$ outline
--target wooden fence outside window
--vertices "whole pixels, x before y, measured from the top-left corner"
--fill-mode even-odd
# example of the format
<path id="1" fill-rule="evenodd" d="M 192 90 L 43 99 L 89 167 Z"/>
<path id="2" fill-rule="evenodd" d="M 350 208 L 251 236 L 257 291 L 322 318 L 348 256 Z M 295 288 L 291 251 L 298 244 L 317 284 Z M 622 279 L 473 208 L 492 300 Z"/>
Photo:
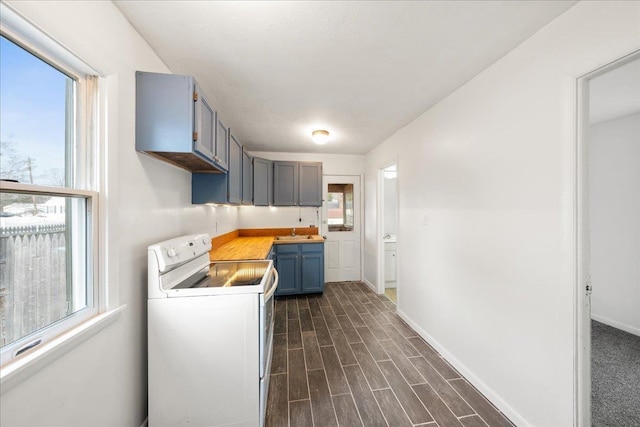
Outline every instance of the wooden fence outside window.
<path id="1" fill-rule="evenodd" d="M 68 282 L 68 264 L 65 223 L 53 224 L 0 228 L 0 344 L 5 345 L 15 341 L 37 330 L 45 327 L 69 315 L 72 295 Z"/>

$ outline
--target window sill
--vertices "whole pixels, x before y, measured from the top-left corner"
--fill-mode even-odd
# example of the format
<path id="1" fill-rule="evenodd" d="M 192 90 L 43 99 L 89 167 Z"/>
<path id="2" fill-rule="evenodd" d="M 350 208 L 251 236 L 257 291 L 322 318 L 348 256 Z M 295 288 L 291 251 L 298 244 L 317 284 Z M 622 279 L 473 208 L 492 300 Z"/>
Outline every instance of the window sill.
<path id="1" fill-rule="evenodd" d="M 57 359 L 70 351 L 114 322 L 126 308 L 126 304 L 115 309 L 98 315 L 88 320 L 82 324 L 57 337 L 51 341 L 40 346 L 22 357 L 8 363 L 0 369 L 0 394 L 4 394 Z"/>

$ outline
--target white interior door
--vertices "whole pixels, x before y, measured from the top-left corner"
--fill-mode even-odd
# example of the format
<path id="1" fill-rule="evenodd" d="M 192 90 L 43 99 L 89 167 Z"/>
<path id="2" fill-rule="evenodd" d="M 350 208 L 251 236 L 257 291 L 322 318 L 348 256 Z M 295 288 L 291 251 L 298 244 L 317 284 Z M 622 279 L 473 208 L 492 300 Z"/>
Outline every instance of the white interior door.
<path id="1" fill-rule="evenodd" d="M 356 281 L 361 279 L 360 255 L 361 239 L 360 197 L 360 176 L 345 176 L 323 175 L 323 210 L 322 233 L 326 237 L 325 248 L 325 282 L 350 281 Z"/>

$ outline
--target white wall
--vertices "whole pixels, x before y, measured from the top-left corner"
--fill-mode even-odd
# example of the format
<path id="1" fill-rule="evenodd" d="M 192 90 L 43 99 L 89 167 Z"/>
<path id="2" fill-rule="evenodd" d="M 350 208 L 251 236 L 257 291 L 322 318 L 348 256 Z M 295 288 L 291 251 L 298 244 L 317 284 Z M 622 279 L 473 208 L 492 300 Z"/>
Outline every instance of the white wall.
<path id="1" fill-rule="evenodd" d="M 640 47 L 639 2 L 580 2 L 494 64 L 366 155 L 365 188 L 366 195 L 365 278 L 377 284 L 377 249 L 379 233 L 376 217 L 377 169 L 397 159 L 399 192 L 398 269 L 398 311 L 518 425 L 549 426 L 574 426 L 574 347 L 575 233 L 574 219 L 576 78 Z"/>
<path id="2" fill-rule="evenodd" d="M 591 270 L 593 289 L 592 298 L 592 318 L 640 336 L 640 114 L 633 114 L 591 126 L 589 145 L 590 224 L 591 232 Z"/>
<path id="3" fill-rule="evenodd" d="M 308 207 L 258 207 L 242 207 L 239 211 L 239 228 L 283 228 L 306 227 L 313 226 L 317 227 L 321 224 L 322 212 L 322 208 Z"/>
<path id="4" fill-rule="evenodd" d="M 219 222 L 217 234 L 237 228 L 237 208 L 194 206 L 190 204 L 190 174 L 184 171 L 141 154 L 135 152 L 135 70 L 165 72 L 169 71 L 147 44 L 131 27 L 111 2 L 6 2 L 82 59 L 107 77 L 107 109 L 106 180 L 103 186 L 101 203 L 108 213 L 102 218 L 106 223 L 106 273 L 111 297 L 128 306 L 114 323 L 39 371 L 11 390 L 3 390 L 0 402 L 0 425 L 6 426 L 140 426 L 147 413 L 146 340 L 146 247 L 151 243 L 186 233 L 205 232 L 215 234 L 215 223 Z"/>

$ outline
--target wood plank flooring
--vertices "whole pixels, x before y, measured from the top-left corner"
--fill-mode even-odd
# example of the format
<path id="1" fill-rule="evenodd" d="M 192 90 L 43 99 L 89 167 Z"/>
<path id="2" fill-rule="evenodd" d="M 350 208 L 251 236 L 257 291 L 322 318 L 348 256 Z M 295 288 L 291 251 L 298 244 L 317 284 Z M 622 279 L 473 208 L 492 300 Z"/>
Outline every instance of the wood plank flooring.
<path id="1" fill-rule="evenodd" d="M 514 426 L 511 422 L 487 400 L 414 331 L 395 314 L 395 305 L 384 295 L 378 296 L 361 282 L 327 283 L 324 295 L 277 297 L 273 357 L 266 423 L 266 427 L 385 426 L 475 427 Z"/>

